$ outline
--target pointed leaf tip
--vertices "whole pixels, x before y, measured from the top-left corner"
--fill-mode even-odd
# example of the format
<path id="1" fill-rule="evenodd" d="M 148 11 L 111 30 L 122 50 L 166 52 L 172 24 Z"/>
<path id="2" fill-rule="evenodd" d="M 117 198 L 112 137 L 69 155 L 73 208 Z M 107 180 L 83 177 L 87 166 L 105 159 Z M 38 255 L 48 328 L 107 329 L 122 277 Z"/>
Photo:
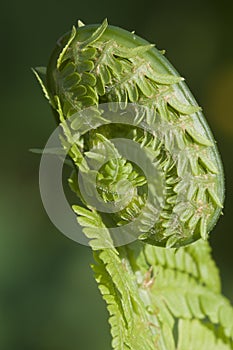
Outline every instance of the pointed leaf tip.
<path id="1" fill-rule="evenodd" d="M 43 79 L 46 73 L 46 68 L 44 67 L 38 67 L 34 68 L 31 68 L 32 71 L 36 77 L 41 87 L 45 97 L 50 101 L 50 98 L 48 93 L 47 88 Z"/>
<path id="2" fill-rule="evenodd" d="M 63 49 L 62 50 L 57 60 L 57 69 L 59 69 L 59 67 L 60 67 L 63 60 L 63 58 L 69 46 L 72 42 L 76 35 L 76 29 L 74 25 L 72 28 L 70 37 L 67 43 Z"/>
<path id="3" fill-rule="evenodd" d="M 108 23 L 107 19 L 104 19 L 102 23 L 92 34 L 92 35 L 83 42 L 82 43 L 81 47 L 85 47 L 86 46 L 94 43 L 95 42 L 102 36 L 106 29 L 108 25 Z"/>
<path id="4" fill-rule="evenodd" d="M 108 25 L 108 21 L 107 18 L 105 18 L 102 23 L 103 26 L 103 24 Z"/>
<path id="5" fill-rule="evenodd" d="M 79 28 L 85 26 L 85 24 L 80 20 L 78 20 L 77 24 Z"/>

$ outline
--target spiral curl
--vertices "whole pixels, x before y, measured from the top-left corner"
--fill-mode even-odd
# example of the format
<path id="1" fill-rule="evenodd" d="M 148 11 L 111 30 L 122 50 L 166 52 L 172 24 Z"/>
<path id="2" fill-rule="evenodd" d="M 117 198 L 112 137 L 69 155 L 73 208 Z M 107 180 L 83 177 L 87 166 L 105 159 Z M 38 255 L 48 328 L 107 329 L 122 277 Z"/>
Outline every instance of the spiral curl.
<path id="1" fill-rule="evenodd" d="M 78 178 L 79 174 L 83 172 L 90 179 L 93 174 L 97 191 L 103 202 L 109 204 L 114 203 L 119 210 L 107 215 L 100 214 L 107 227 L 113 225 L 121 227 L 133 222 L 137 219 L 144 208 L 143 216 L 134 228 L 137 232 L 137 238 L 153 245 L 172 247 L 177 247 L 188 244 L 200 238 L 206 239 L 220 215 L 224 196 L 223 174 L 221 163 L 214 140 L 202 113 L 183 81 L 168 62 L 160 51 L 134 34 L 115 27 L 109 26 L 106 20 L 99 26 L 94 25 L 74 27 L 71 32 L 60 39 L 47 67 L 46 79 L 43 83 L 39 70 L 36 74 L 55 113 L 58 123 L 62 123 L 64 134 L 62 141 L 63 147 L 69 149 L 68 153 L 73 163 L 74 171 L 69 181 L 71 187 L 83 202 L 83 207 L 99 211 L 83 197 Z M 162 176 L 163 189 L 155 188 L 155 195 L 159 192 L 163 197 L 159 204 L 159 215 L 157 199 L 146 206 L 148 195 L 148 180 L 143 170 L 133 161 L 127 159 L 119 153 L 113 141 L 116 137 L 137 142 L 145 152 L 146 156 Z M 120 113 L 122 122 L 110 122 L 101 108 L 106 103 L 112 118 Z M 124 207 L 122 207 L 122 192 L 127 193 L 128 186 L 133 190 L 129 202 L 123 200 Z M 112 156 L 103 158 L 106 152 Z M 130 122 L 125 122 L 124 118 L 129 118 Z M 129 108 L 133 112 L 130 118 Z"/>

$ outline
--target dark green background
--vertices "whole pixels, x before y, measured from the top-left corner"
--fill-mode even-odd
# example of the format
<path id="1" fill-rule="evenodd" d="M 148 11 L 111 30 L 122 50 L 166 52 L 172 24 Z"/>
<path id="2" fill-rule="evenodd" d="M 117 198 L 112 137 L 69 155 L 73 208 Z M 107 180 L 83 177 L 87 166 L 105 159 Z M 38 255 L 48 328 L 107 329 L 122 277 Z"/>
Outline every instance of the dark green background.
<path id="1" fill-rule="evenodd" d="M 136 30 L 137 34 L 157 44 L 158 49 L 167 49 L 167 56 L 187 82 L 201 106 L 217 140 L 225 168 L 227 197 L 224 212 L 211 237 L 214 255 L 221 270 L 224 293 L 233 301 L 233 248 L 232 210 L 233 204 L 232 182 L 233 172 L 232 150 L 233 140 L 233 47 L 232 43 L 233 25 L 233 1 L 159 1 L 145 1 L 141 2 L 122 0 L 112 2 L 106 1 L 44 1 L 36 2 L 24 0 L 10 3 L 4 2 L 1 6 L 1 118 L 1 141 L 0 252 L 0 349 L 7 350 L 48 350 L 94 349 L 99 350 L 110 349 L 110 340 L 107 321 L 107 313 L 96 286 L 89 265 L 92 259 L 90 250 L 71 241 L 56 230 L 50 222 L 41 203 L 38 185 L 38 175 L 39 157 L 28 152 L 29 148 L 43 146 L 55 126 L 51 112 L 30 69 L 33 66 L 46 65 L 51 51 L 58 37 L 69 29 L 79 18 L 88 23 L 98 23 L 107 16 L 110 23 L 131 30 Z"/>

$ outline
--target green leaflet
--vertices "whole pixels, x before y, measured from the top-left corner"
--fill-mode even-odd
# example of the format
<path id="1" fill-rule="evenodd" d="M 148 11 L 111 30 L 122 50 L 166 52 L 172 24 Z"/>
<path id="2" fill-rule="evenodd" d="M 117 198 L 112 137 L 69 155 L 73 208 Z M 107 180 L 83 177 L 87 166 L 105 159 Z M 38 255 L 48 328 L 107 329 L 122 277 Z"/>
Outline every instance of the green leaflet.
<path id="1" fill-rule="evenodd" d="M 229 303 L 220 293 L 218 272 L 214 263 L 210 256 L 210 251 L 207 243 L 200 241 L 189 247 L 181 248 L 177 251 L 164 249 L 147 245 L 142 249 L 136 246 L 132 246 L 134 259 L 130 255 L 130 260 L 133 264 L 139 287 L 140 288 L 146 287 L 150 298 L 150 308 L 157 310 L 157 316 L 161 323 L 161 326 L 166 323 L 175 333 L 175 322 L 179 319 L 179 324 L 183 324 L 183 320 L 199 319 L 198 325 L 209 328 L 209 336 L 206 340 L 210 345 L 205 347 L 206 349 L 211 348 L 211 341 L 212 337 L 217 347 L 217 343 L 223 343 L 226 349 L 232 349 L 233 345 L 233 334 L 232 330 L 233 310 Z M 197 349 L 193 338 L 188 348 Z M 178 336 L 182 338 L 184 330 L 180 329 Z M 225 320 L 222 319 L 224 309 Z M 178 338 L 178 343 L 184 341 Z M 200 337 L 197 332 L 195 337 Z M 142 265 L 142 258 L 144 262 Z"/>
<path id="2" fill-rule="evenodd" d="M 147 311 L 138 293 L 137 285 L 132 271 L 126 256 L 119 253 L 115 248 L 110 249 L 98 250 L 102 243 L 102 239 L 106 240 L 107 228 L 102 236 L 100 230 L 104 227 L 98 214 L 76 206 L 74 209 L 84 219 L 82 223 L 86 230 L 86 235 L 92 239 L 90 244 L 95 252 L 94 256 L 96 263 L 93 268 L 99 287 L 104 299 L 108 305 L 108 309 L 110 314 L 110 321 L 113 340 L 112 344 L 114 349 L 137 349 L 141 350 L 148 349 L 154 350 L 153 341 L 155 337 L 153 326 L 151 326 L 148 318 Z M 109 242 L 111 240 L 109 236 Z"/>
<path id="3" fill-rule="evenodd" d="M 179 336 L 178 341 L 178 345 L 177 350 L 193 349 L 202 349 L 223 350 L 227 350 L 230 348 L 228 343 L 225 342 L 224 338 L 218 338 L 212 329 L 196 320 L 188 321 L 190 320 L 180 320 L 178 326 Z M 189 347 L 191 343 L 191 348 Z"/>
<path id="4" fill-rule="evenodd" d="M 45 97 L 46 97 L 46 99 L 50 101 L 49 95 L 47 89 L 45 81 L 46 73 L 46 68 L 44 67 L 36 67 L 34 70 L 32 67 L 32 70 L 36 77 L 41 87 Z"/>
<path id="5" fill-rule="evenodd" d="M 59 69 L 63 61 L 63 59 L 70 45 L 75 37 L 76 33 L 76 29 L 73 25 L 72 30 L 72 31 L 69 39 L 67 43 L 62 50 L 57 60 L 57 69 Z"/>
<path id="6" fill-rule="evenodd" d="M 79 205 L 73 205 L 73 209 L 94 253 L 96 264 L 92 266 L 100 289 L 109 311 L 113 350 L 162 350 L 233 349 L 232 309 L 228 302 L 220 293 L 220 283 L 217 268 L 211 258 L 209 244 L 205 243 L 222 210 L 224 195 L 224 183 L 221 161 L 212 135 L 200 109 L 184 82 L 159 50 L 133 33 L 111 26 L 104 20 L 101 25 L 85 25 L 81 22 L 58 41 L 46 70 L 35 70 L 34 72 L 62 127 L 61 145 L 67 150 L 73 166 L 73 172 L 68 183 L 77 196 Z M 139 241 L 125 247 L 116 248 L 111 232 L 112 227 L 124 228 L 120 232 L 130 234 Z M 122 154 L 113 141 L 117 139 L 130 140 L 138 144 L 131 152 L 131 160 Z M 106 213 L 88 200 L 94 196 L 93 185 L 104 204 L 111 205 L 115 210 Z M 87 197 L 82 192 L 77 178 L 80 174 L 87 179 L 84 187 Z M 140 150 L 144 150 L 143 169 L 135 162 L 140 156 Z M 103 104 L 108 104 L 108 110 L 104 112 Z M 128 144 L 121 151 L 129 148 Z M 132 233 L 128 227 L 133 227 Z"/>

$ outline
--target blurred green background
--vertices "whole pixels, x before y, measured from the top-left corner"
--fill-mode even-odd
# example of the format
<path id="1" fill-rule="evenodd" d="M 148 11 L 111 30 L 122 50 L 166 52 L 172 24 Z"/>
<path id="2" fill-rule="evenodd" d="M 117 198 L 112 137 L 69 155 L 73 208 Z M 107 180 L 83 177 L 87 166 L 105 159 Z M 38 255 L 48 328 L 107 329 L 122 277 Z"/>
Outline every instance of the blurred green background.
<path id="1" fill-rule="evenodd" d="M 97 289 L 89 265 L 92 261 L 92 255 L 88 248 L 71 241 L 55 229 L 45 213 L 41 202 L 38 185 L 39 156 L 29 153 L 28 149 L 36 147 L 42 148 L 55 126 L 51 112 L 30 69 L 33 66 L 46 65 L 51 51 L 60 35 L 69 30 L 79 17 L 87 23 L 99 23 L 106 16 L 110 23 L 131 30 L 155 43 L 159 49 L 166 49 L 168 58 L 186 80 L 201 106 L 217 140 L 224 164 L 226 179 L 226 200 L 224 213 L 211 236 L 214 256 L 221 270 L 224 294 L 233 301 L 233 231 L 232 227 L 233 189 L 232 181 L 233 175 L 233 49 L 232 41 L 233 29 L 233 2 L 224 0 L 220 1 L 203 0 L 191 1 L 134 1 L 120 0 L 113 2 L 105 1 L 43 1 L 38 2 L 22 0 L 18 2 L 5 2 L 1 4 L 1 115 L 1 149 L 0 244 L 0 349 L 7 350 L 48 350 L 94 349 L 99 350 L 110 349 L 110 341 L 106 310 Z"/>

